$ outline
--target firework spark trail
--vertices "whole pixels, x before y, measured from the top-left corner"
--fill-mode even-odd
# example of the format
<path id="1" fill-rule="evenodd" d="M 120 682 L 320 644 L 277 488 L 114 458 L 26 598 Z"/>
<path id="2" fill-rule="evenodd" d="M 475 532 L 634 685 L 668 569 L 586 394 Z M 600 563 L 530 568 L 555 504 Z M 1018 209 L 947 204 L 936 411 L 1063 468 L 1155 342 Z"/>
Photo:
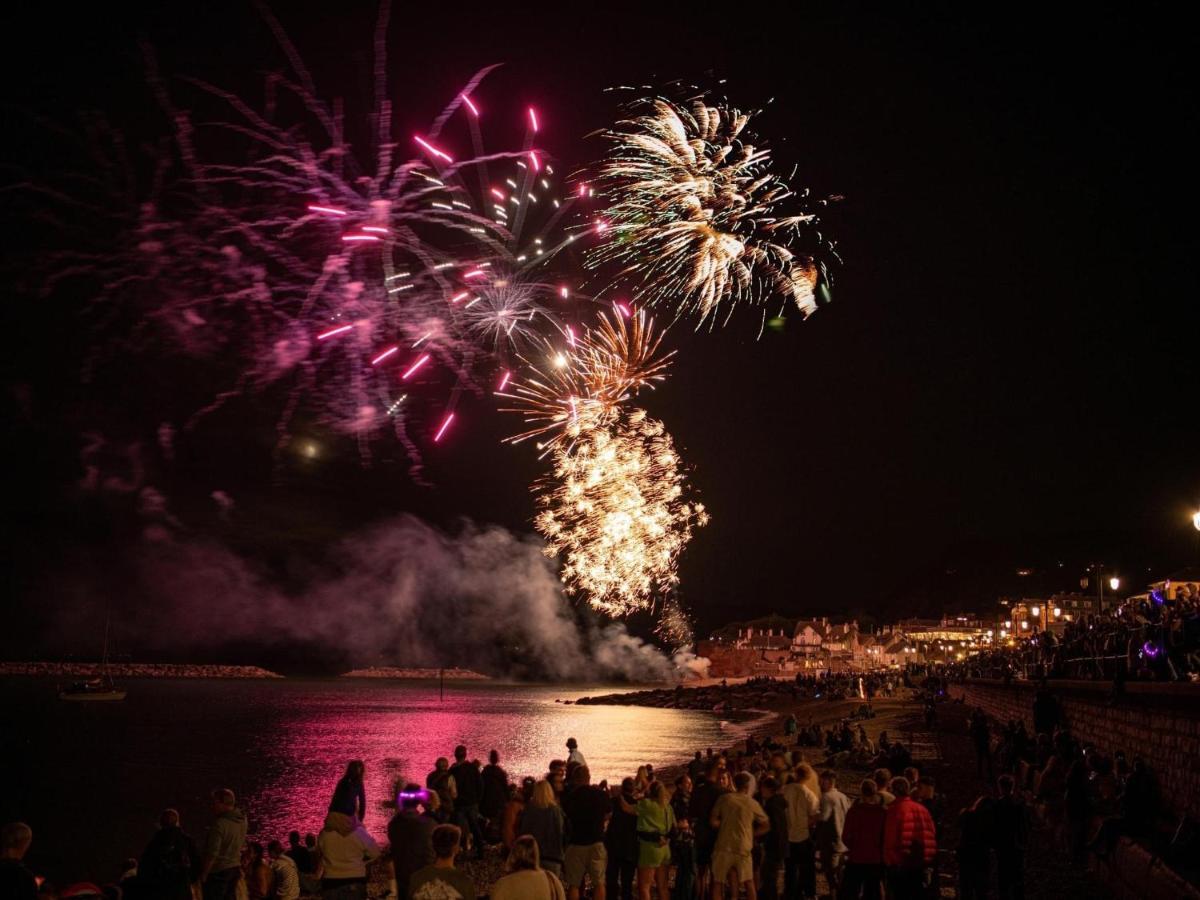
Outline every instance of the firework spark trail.
<path id="1" fill-rule="evenodd" d="M 547 543 L 547 553 L 562 556 L 561 578 L 569 593 L 584 597 L 593 608 L 611 615 L 623 615 L 652 606 L 656 597 L 675 586 L 678 555 L 691 539 L 693 529 L 708 523 L 704 506 L 686 499 L 686 481 L 671 438 L 662 423 L 648 417 L 644 410 L 621 410 L 606 427 L 591 428 L 568 445 L 559 445 L 553 452 L 552 474 L 537 485 L 538 514 L 534 523 Z"/>
<path id="2" fill-rule="evenodd" d="M 726 106 L 693 99 L 689 108 L 662 98 L 643 99 L 630 105 L 630 116 L 603 134 L 610 146 L 596 182 L 607 206 L 595 229 L 608 238 L 589 251 L 587 265 L 593 269 L 616 263 L 620 277 L 631 279 L 638 304 L 674 304 L 677 315 L 697 313 L 700 324 L 714 322 L 724 303 L 726 320 L 738 303 L 763 304 L 776 295 L 794 304 L 805 317 L 815 310 L 820 267 L 813 257 L 790 249 L 793 242 L 805 228 L 815 231 L 816 215 L 808 211 L 784 215 L 781 204 L 798 197 L 785 180 L 771 171 L 769 151 L 756 147 L 745 130 L 751 115 Z"/>
<path id="3" fill-rule="evenodd" d="M 661 351 L 662 333 L 655 331 L 653 320 L 643 310 L 629 320 L 601 314 L 595 327 L 574 338 L 574 345 L 567 350 L 557 349 L 553 340 L 545 340 L 541 345 L 544 361 L 538 364 L 523 356 L 530 373 L 513 380 L 505 397 L 514 404 L 503 411 L 521 413 L 529 428 L 507 440 L 517 443 L 533 437 L 542 437 L 541 448 L 552 448 L 563 440 L 574 440 L 589 429 L 606 427 L 616 416 L 620 408 L 643 388 L 652 387 L 663 379 L 674 353 Z"/>

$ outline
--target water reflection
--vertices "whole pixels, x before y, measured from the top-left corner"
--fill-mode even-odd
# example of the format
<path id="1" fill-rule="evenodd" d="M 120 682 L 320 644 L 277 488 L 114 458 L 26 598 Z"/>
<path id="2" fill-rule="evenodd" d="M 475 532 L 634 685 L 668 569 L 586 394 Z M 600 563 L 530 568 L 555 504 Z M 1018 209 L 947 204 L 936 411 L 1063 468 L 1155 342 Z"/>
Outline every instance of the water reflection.
<path id="1" fill-rule="evenodd" d="M 510 777 L 543 774 L 551 758 L 566 758 L 565 739 L 575 736 L 596 780 L 615 779 L 631 773 L 641 764 L 683 761 L 693 749 L 730 742 L 737 734 L 706 712 L 611 706 L 577 706 L 554 702 L 588 692 L 563 688 L 472 684 L 447 686 L 444 700 L 439 699 L 437 684 L 341 683 L 278 697 L 271 726 L 256 737 L 255 755 L 262 760 L 261 779 L 246 803 L 259 838 L 284 837 L 289 830 L 316 831 L 320 826 L 334 784 L 350 758 L 363 758 L 367 767 L 368 826 L 378 833 L 391 813 L 383 806 L 398 778 L 423 783 L 437 756 L 451 756 L 455 744 L 466 744 L 469 758 L 486 762 L 489 750 L 496 749 Z"/>

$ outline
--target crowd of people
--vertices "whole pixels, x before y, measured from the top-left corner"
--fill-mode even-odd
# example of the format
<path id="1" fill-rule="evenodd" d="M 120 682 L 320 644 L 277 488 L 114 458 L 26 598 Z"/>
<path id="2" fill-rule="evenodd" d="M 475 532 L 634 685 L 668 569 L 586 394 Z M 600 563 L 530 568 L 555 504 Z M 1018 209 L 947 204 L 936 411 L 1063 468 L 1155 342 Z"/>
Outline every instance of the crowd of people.
<path id="1" fill-rule="evenodd" d="M 959 666 L 965 673 L 978 677 L 1070 678 L 1121 682 L 1129 680 L 1158 681 L 1200 681 L 1200 593 L 1190 583 L 1164 592 L 1155 591 L 1143 598 L 1131 598 L 1112 612 L 1086 615 L 1064 625 L 1060 632 L 1053 630 L 1040 631 L 1015 642 L 1015 646 L 978 654 Z"/>
<path id="2" fill-rule="evenodd" d="M 574 738 L 539 778 L 511 779 L 495 750 L 483 766 L 463 745 L 436 761 L 424 781 L 398 783 L 385 843 L 368 829 L 364 763 L 352 760 L 334 787 L 321 831 L 265 844 L 247 840 L 248 820 L 228 788 L 212 792 L 210 825 L 202 842 L 192 840 L 175 810 L 167 809 L 140 858 L 129 860 L 118 882 L 92 892 L 125 900 L 297 900 L 302 896 L 355 900 L 366 898 L 369 883 L 401 900 L 582 900 L 695 900 L 816 899 L 819 872 L 831 896 L 840 900 L 913 900 L 939 896 L 939 838 L 954 830 L 960 898 L 1020 898 L 1031 831 L 1039 822 L 1063 857 L 1079 864 L 1090 852 L 1104 857 L 1122 836 L 1146 836 L 1162 812 L 1152 773 L 1141 760 L 1103 754 L 1076 741 L 1064 727 L 1054 696 L 1043 684 L 1034 701 L 1031 730 L 1021 721 L 994 723 L 977 708 L 966 723 L 981 791 L 962 810 L 952 812 L 936 781 L 904 745 L 883 731 L 873 741 L 864 727 L 879 689 L 848 679 L 838 689 L 865 702 L 829 728 L 785 717 L 781 736 L 750 738 L 733 750 L 698 752 L 677 776 L 662 778 L 647 764 L 618 784 L 596 783 Z M 0 897 L 47 900 L 88 895 L 40 886 L 20 863 L 33 837 L 28 827 L 16 822 L 3 828 Z M 920 690 L 930 727 L 946 697 L 942 680 L 931 675 Z M 870 772 L 848 795 L 849 779 L 838 768 Z M 968 780 L 967 761 L 952 762 Z"/>
<path id="3" fill-rule="evenodd" d="M 865 897 L 917 898 L 936 850 L 935 817 L 942 804 L 932 779 L 910 766 L 895 774 L 882 765 L 860 787 L 855 801 L 840 790 L 834 769 L 819 771 L 806 760 L 799 724 L 789 717 L 785 739 L 751 737 L 738 750 L 697 752 L 682 774 L 664 781 L 647 764 L 618 784 L 596 783 L 575 739 L 568 740 L 564 758 L 551 760 L 543 777 L 511 781 L 493 750 L 486 766 L 469 759 L 464 745 L 437 761 L 423 783 L 399 784 L 385 846 L 366 828 L 365 764 L 353 760 L 334 788 L 321 831 L 265 844 L 247 840 L 248 820 L 230 789 L 217 789 L 211 796 L 211 820 L 203 841 L 195 841 L 182 826 L 178 811 L 167 809 L 140 858 L 129 860 L 119 881 L 103 887 L 81 884 L 62 892 L 36 882 L 20 862 L 33 839 L 29 828 L 17 822 L 4 827 L 0 893 L 24 900 L 95 896 L 172 900 L 292 900 L 312 894 L 331 900 L 363 900 L 376 866 L 386 865 L 393 895 L 404 900 L 474 900 L 478 893 L 499 900 L 633 900 L 699 900 L 703 898 L 815 898 L 818 870 L 841 897 Z M 847 721 L 824 734 L 823 745 L 833 758 L 847 742 L 860 751 L 859 761 L 912 762 L 884 732 L 876 744 Z M 504 860 L 504 873 L 483 890 L 462 863 L 486 856 Z"/>

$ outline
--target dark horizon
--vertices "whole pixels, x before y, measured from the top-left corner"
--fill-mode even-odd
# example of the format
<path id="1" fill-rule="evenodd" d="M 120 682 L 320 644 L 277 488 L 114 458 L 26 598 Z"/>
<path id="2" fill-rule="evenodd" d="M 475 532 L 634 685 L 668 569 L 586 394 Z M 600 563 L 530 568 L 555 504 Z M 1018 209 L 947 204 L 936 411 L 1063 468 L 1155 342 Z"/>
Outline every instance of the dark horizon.
<path id="1" fill-rule="evenodd" d="M 711 333 L 677 324 L 667 339 L 679 352 L 671 377 L 644 403 L 669 429 L 712 520 L 682 553 L 680 593 L 703 635 L 729 621 L 777 612 L 790 617 L 866 613 L 884 619 L 980 608 L 1021 587 L 1019 567 L 1070 590 L 1090 563 L 1102 562 L 1130 587 L 1200 561 L 1200 538 L 1189 518 L 1200 506 L 1200 324 L 1194 256 L 1195 38 L 1156 10 L 1055 19 L 1052 9 L 999 21 L 965 12 L 873 16 L 826 5 L 771 18 L 682 19 L 660 14 L 546 17 L 521 27 L 495 10 L 475 12 L 446 27 L 426 11 L 393 11 L 391 71 L 397 134 L 432 119 L 476 69 L 494 62 L 497 118 L 535 102 L 545 115 L 547 147 L 566 172 L 592 160 L 599 148 L 584 136 L 612 120 L 611 86 L 681 79 L 720 86 L 739 107 L 769 105 L 757 125 L 781 165 L 818 196 L 842 195 L 827 217 L 844 263 L 834 270 L 833 303 L 758 338 L 758 316 L 745 310 Z M 4 377 L 10 572 L 1 655 L 56 655 L 71 624 L 92 638 L 103 606 L 146 628 L 163 607 L 143 590 L 138 561 L 161 550 L 141 537 L 149 525 L 169 530 L 177 543 L 226 548 L 285 596 L 297 596 L 345 565 L 344 546 L 406 514 L 454 535 L 464 520 L 530 535 L 534 505 L 526 488 L 544 470 L 529 448 L 500 444 L 515 423 L 472 396 L 447 443 L 423 447 L 429 486 L 416 485 L 394 440 L 378 440 L 368 467 L 352 441 L 303 418 L 295 433 L 320 448 L 315 459 L 273 452 L 281 398 L 269 393 L 235 401 L 188 432 L 179 426 L 227 384 L 206 369 L 176 360 L 117 355 L 85 386 L 79 374 L 92 347 L 77 288 L 38 298 L 27 278 L 48 247 L 45 229 L 24 227 L 40 210 L 18 201 L 9 206 Z M 250 3 L 228 2 L 200 11 L 138 4 L 65 13 L 47 8 L 9 12 L 9 33 L 23 38 L 5 59 L 3 104 L 14 127 L 3 156 L 4 185 L 81 168 L 51 124 L 77 130 L 78 111 L 100 110 L 133 147 L 168 132 L 146 84 L 139 41 L 148 44 L 174 90 L 190 75 L 248 94 L 285 61 Z M 327 7 L 296 3 L 274 9 L 326 92 L 366 103 L 374 2 L 330 14 Z M 315 645 L 282 650 L 247 638 L 192 654 L 251 662 L 321 653 Z M 174 460 L 155 449 L 161 422 L 176 428 Z M 90 463 L 113 488 L 80 489 Z"/>

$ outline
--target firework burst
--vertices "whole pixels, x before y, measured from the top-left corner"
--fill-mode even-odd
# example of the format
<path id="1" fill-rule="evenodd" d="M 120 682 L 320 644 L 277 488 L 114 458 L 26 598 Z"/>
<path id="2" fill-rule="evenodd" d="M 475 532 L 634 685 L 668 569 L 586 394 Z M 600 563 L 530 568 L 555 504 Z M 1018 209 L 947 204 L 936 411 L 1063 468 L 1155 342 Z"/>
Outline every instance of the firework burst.
<path id="1" fill-rule="evenodd" d="M 607 206 L 602 220 L 607 240 L 590 250 L 588 264 L 593 269 L 612 262 L 620 267 L 620 276 L 631 279 L 639 302 L 675 305 L 678 315 L 695 312 L 701 321 L 714 321 L 724 305 L 726 318 L 739 303 L 763 304 L 775 296 L 793 304 L 805 317 L 815 310 L 820 267 L 813 257 L 791 249 L 800 231 L 816 228 L 816 214 L 806 211 L 784 214 L 784 201 L 800 199 L 785 180 L 771 171 L 769 151 L 755 146 L 746 129 L 752 114 L 696 99 L 688 107 L 660 98 L 632 103 L 629 116 L 604 133 L 610 149 L 600 169 L 598 184 Z"/>
<path id="2" fill-rule="evenodd" d="M 562 440 L 573 441 L 592 429 L 607 427 L 617 416 L 621 407 L 641 390 L 662 381 L 674 353 L 661 351 L 662 333 L 655 330 L 653 319 L 642 310 L 627 320 L 618 315 L 600 314 L 597 325 L 579 336 L 567 325 L 558 341 L 543 341 L 540 347 L 544 361 L 536 362 L 523 358 L 531 372 L 515 381 L 504 396 L 515 404 L 504 411 L 522 414 L 529 428 L 509 439 L 514 444 L 533 437 L 543 438 L 540 447 L 552 448 Z"/>
<path id="3" fill-rule="evenodd" d="M 671 438 L 662 424 L 636 409 L 620 411 L 606 427 L 591 428 L 571 443 L 554 449 L 552 474 L 539 485 L 536 527 L 546 541 L 548 554 L 562 556 L 562 580 L 569 592 L 584 597 L 593 608 L 613 616 L 651 607 L 656 597 L 676 584 L 677 557 L 690 540 L 693 528 L 707 524 L 707 514 L 702 505 L 686 500 L 686 481 Z"/>

